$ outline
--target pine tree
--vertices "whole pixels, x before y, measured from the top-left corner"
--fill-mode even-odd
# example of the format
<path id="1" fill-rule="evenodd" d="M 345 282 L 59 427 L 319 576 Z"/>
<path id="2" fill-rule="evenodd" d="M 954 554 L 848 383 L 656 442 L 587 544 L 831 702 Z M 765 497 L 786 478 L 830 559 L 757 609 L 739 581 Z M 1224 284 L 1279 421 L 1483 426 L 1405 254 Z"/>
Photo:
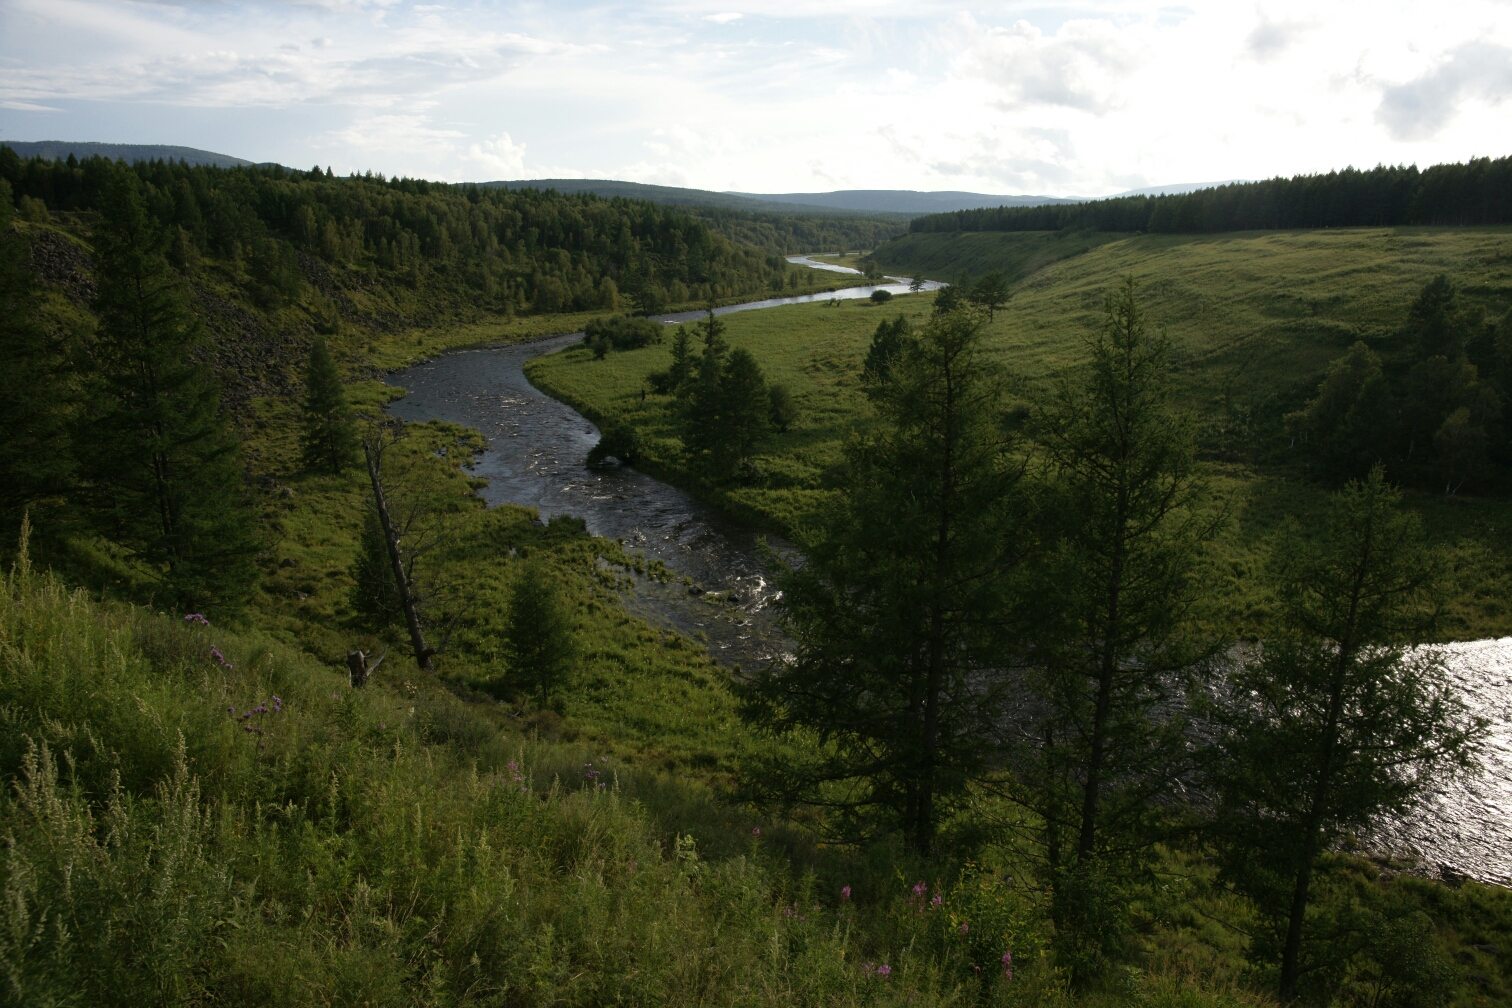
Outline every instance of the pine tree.
<path id="1" fill-rule="evenodd" d="M 127 551 L 142 572 L 161 583 L 177 606 L 201 609 L 233 603 L 251 589 L 255 549 L 255 518 L 244 481 L 237 444 L 219 410 L 219 386 L 210 367 L 192 359 L 203 346 L 201 322 L 187 309 L 182 283 L 163 256 L 166 238 L 147 216 L 134 173 L 122 166 L 111 170 L 95 236 L 99 326 L 87 403 L 75 442 L 100 534 Z"/>
<path id="2" fill-rule="evenodd" d="M 790 392 L 785 385 L 773 383 L 769 387 L 769 418 L 772 425 L 779 433 L 786 433 L 797 420 L 798 414 Z"/>
<path id="3" fill-rule="evenodd" d="M 751 458 L 770 425 L 771 401 L 763 373 L 754 356 L 745 348 L 736 348 L 729 355 L 722 369 L 720 387 L 719 441 L 716 450 L 716 467 L 723 472 L 736 472 Z"/>
<path id="4" fill-rule="evenodd" d="M 303 405 L 304 426 L 302 439 L 303 461 L 307 467 L 338 474 L 354 461 L 358 442 L 356 427 L 346 400 L 339 374 L 324 339 L 317 337 L 312 344 L 305 372 L 306 394 Z"/>
<path id="5" fill-rule="evenodd" d="M 1446 682 L 1441 657 L 1412 647 L 1426 640 L 1437 608 L 1432 587 L 1440 567 L 1425 547 L 1416 515 L 1400 509 L 1400 496 L 1377 466 L 1364 481 L 1353 481 L 1333 498 L 1326 537 L 1312 542 L 1295 526 L 1278 533 L 1271 568 L 1282 612 L 1259 657 L 1241 666 L 1228 686 L 1232 705 L 1220 715 L 1219 803 L 1214 820 L 1226 880 L 1254 898 L 1264 923 L 1251 948 L 1260 959 L 1279 959 L 1281 1002 L 1294 1001 L 1303 982 L 1307 940 L 1316 935 L 1307 913 L 1319 858 L 1345 833 L 1366 831 L 1382 814 L 1403 812 L 1417 793 L 1470 760 L 1485 723 L 1470 718 Z"/>
<path id="6" fill-rule="evenodd" d="M 1132 277 L 1107 299 L 1104 329 L 1092 342 L 1089 369 L 1066 375 L 1040 426 L 1050 466 L 1050 533 L 1056 543 L 1039 578 L 1036 644 L 1040 670 L 1032 683 L 1042 705 L 1017 792 L 1043 822 L 1043 850 L 1056 886 L 1057 939 L 1065 962 L 1081 977 L 1100 971 L 1113 947 L 1118 884 L 1110 858 L 1116 851 L 1126 866 L 1153 843 L 1146 820 L 1164 813 L 1160 801 L 1183 765 L 1187 737 L 1170 703 L 1200 653 L 1183 631 L 1183 621 L 1198 592 L 1193 567 L 1202 541 L 1214 532 L 1214 519 L 1202 517 L 1204 487 L 1196 464 L 1190 422 L 1168 408 L 1168 341 L 1147 332 Z"/>
<path id="7" fill-rule="evenodd" d="M 968 783 L 989 764 L 987 743 L 1000 712 L 994 682 L 1004 656 L 1020 642 L 1011 617 L 1012 584 L 1029 543 L 1024 470 L 1015 442 L 1000 423 L 1004 381 L 981 351 L 982 317 L 968 310 L 936 318 L 894 363 L 891 381 L 876 401 L 878 420 L 867 437 L 848 448 L 847 493 L 802 534 L 805 564 L 781 575 L 780 613 L 796 645 L 791 659 L 776 662 L 755 677 L 745 695 L 747 717 L 770 731 L 811 733 L 819 746 L 801 746 L 756 768 L 746 784 L 753 797 L 775 803 L 812 803 L 838 813 L 830 828 L 851 842 L 879 829 L 898 829 L 916 852 L 929 854 L 941 823 L 964 802 Z"/>
<path id="8" fill-rule="evenodd" d="M 524 688 L 537 694 L 539 704 L 544 707 L 548 704 L 551 691 L 560 686 L 571 670 L 577 656 L 575 631 L 566 605 L 548 567 L 540 557 L 532 557 L 523 564 L 512 585 L 506 617 L 505 643 L 511 676 Z"/>
<path id="9" fill-rule="evenodd" d="M 704 336 L 704 349 L 694 372 L 685 386 L 683 412 L 685 449 L 695 466 L 714 472 L 720 472 L 719 457 L 725 434 L 722 420 L 724 359 L 727 346 L 722 335 L 724 325 L 715 317 L 711 303 L 706 322 L 701 325 Z"/>
<path id="10" fill-rule="evenodd" d="M 668 389 L 680 397 L 684 396 L 695 369 L 695 364 L 691 348 L 691 340 L 686 326 L 678 326 L 674 335 L 671 349 L 672 363 L 668 373 Z"/>
<path id="11" fill-rule="evenodd" d="M 862 380 L 868 390 L 885 387 L 888 380 L 892 360 L 899 354 L 912 331 L 906 316 L 899 315 L 894 321 L 881 321 L 874 333 L 863 367 Z"/>
<path id="12" fill-rule="evenodd" d="M 8 181 L 0 180 L 0 361 L 0 430 L 5 434 L 0 440 L 0 542 L 8 548 L 16 542 L 24 512 L 64 493 L 73 481 L 73 464 L 67 435 L 68 407 L 73 393 L 67 380 L 67 349 L 44 326 L 40 317 L 41 294 L 26 263 L 26 240 L 10 227 L 11 191 Z M 34 513 L 31 524 L 47 532 L 52 526 Z"/>
<path id="13" fill-rule="evenodd" d="M 385 629 L 394 624 L 402 612 L 394 581 L 390 559 L 380 519 L 375 509 L 365 509 L 363 526 L 359 541 L 359 551 L 350 571 L 353 583 L 349 591 L 351 605 L 363 624 L 374 630 Z"/>

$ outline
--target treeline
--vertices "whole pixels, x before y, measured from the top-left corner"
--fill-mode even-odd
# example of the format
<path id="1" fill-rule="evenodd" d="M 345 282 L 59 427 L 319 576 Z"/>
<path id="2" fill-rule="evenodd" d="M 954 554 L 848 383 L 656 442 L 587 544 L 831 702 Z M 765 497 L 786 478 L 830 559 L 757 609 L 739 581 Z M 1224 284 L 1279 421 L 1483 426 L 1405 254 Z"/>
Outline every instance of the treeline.
<path id="1" fill-rule="evenodd" d="M 1465 711 L 1433 654 L 1413 649 L 1431 634 L 1435 582 L 1445 569 L 1378 465 L 1337 493 L 1324 529 L 1283 528 L 1263 570 L 1275 603 L 1260 646 L 1243 653 L 1203 627 L 1204 551 L 1225 520 L 1196 452 L 1193 420 L 1171 406 L 1169 341 L 1147 330 L 1132 278 L 1111 298 L 1088 362 L 1027 414 L 1013 406 L 1011 377 L 984 352 L 985 313 L 946 293 L 920 330 L 901 319 L 878 326 L 863 377 L 876 422 L 847 445 L 843 492 L 796 532 L 805 560 L 779 577 L 778 608 L 794 647 L 743 685 L 747 717 L 786 743 L 746 769 L 744 798 L 777 808 L 809 807 L 830 841 L 857 844 L 890 832 L 921 853 L 968 850 L 988 831 L 1009 833 L 1046 898 L 1056 964 L 1080 984 L 1100 984 L 1137 956 L 1135 894 L 1173 845 L 1213 858 L 1222 889 L 1246 900 L 1248 953 L 1286 1002 L 1347 1003 L 1374 981 L 1373 1004 L 1441 1004 L 1452 966 L 1432 949 L 1431 926 L 1411 905 L 1350 888 L 1350 868 L 1330 852 L 1471 760 L 1484 725 Z"/>
<path id="2" fill-rule="evenodd" d="M 191 269 L 197 256 L 212 256 L 245 266 L 254 276 L 261 297 L 274 304 L 299 287 L 299 254 L 417 287 L 438 285 L 465 292 L 471 304 L 496 311 L 552 313 L 624 306 L 649 314 L 671 303 L 738 297 L 771 289 L 785 280 L 788 267 L 778 254 L 736 245 L 684 210 L 620 198 L 453 185 L 371 175 L 335 177 L 329 169 L 221 168 L 155 161 L 130 166 L 148 214 L 170 237 L 169 254 L 180 271 Z M 22 160 L 9 147 L 0 147 L 0 172 L 26 213 L 98 213 L 117 165 L 105 159 Z"/>
<path id="3" fill-rule="evenodd" d="M 1094 230 L 1103 232 L 1204 233 L 1258 230 L 1419 225 L 1486 225 L 1512 222 L 1512 157 L 1438 165 L 1420 171 L 1415 165 L 1341 171 L 1222 186 L 1179 195 L 1133 196 L 1070 204 L 966 210 L 917 217 L 908 226 L 911 232 Z"/>
<path id="4" fill-rule="evenodd" d="M 909 229 L 904 215 L 868 216 L 804 216 L 770 215 L 730 209 L 697 207 L 690 211 L 718 232 L 734 242 L 759 248 L 771 254 L 785 255 L 843 250 L 872 249 Z"/>
<path id="5" fill-rule="evenodd" d="M 1381 464 L 1398 480 L 1457 493 L 1461 488 L 1502 484 L 1512 462 L 1512 442 L 1504 410 L 1512 400 L 1512 311 L 1498 319 L 1465 302 L 1456 287 L 1442 274 L 1427 284 L 1419 294 L 1393 347 L 1380 353 L 1361 341 L 1331 364 L 1313 399 L 1302 409 L 1285 417 L 1294 445 L 1316 458 L 1333 481 L 1362 476 Z"/>

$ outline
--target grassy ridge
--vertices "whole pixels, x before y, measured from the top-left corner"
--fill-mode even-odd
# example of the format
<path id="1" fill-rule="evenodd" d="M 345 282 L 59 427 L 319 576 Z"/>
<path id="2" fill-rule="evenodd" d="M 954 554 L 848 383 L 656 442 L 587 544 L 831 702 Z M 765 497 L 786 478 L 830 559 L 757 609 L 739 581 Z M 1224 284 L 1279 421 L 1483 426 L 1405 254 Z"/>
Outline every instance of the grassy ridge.
<path id="1" fill-rule="evenodd" d="M 1141 236 L 1096 243 L 1092 238 L 983 234 L 907 236 L 920 249 L 964 249 L 981 268 L 1009 268 L 1043 253 L 1083 249 L 1045 264 L 1017 284 L 1013 298 L 988 327 L 988 343 L 1015 376 L 1025 402 L 1046 391 L 1057 374 L 1082 360 L 1082 338 L 1101 322 L 1104 293 L 1115 280 L 1132 273 L 1139 279 L 1149 319 L 1169 332 L 1176 349 L 1175 395 L 1204 423 L 1203 442 L 1234 516 L 1211 559 L 1220 590 L 1210 619 L 1237 632 L 1252 632 L 1269 605 L 1253 585 L 1264 542 L 1284 516 L 1296 515 L 1309 527 L 1325 501 L 1306 459 L 1286 449 L 1279 418 L 1312 394 L 1327 363 L 1359 339 L 1387 349 L 1424 282 L 1443 271 L 1461 285 L 1466 298 L 1500 315 L 1512 302 L 1512 228 L 1359 230 L 1202 236 Z M 910 295 L 877 307 L 868 302 L 794 306 L 728 317 L 731 344 L 751 349 L 771 380 L 788 384 L 799 406 L 800 420 L 790 433 L 771 437 L 757 467 L 761 477 L 750 487 L 701 487 L 707 497 L 773 528 L 791 528 L 835 483 L 846 437 L 869 417 L 857 383 L 861 363 L 878 321 L 901 314 L 918 322 L 930 312 L 929 295 Z M 1452 551 L 1457 577 L 1444 634 L 1463 639 L 1512 634 L 1512 505 L 1501 499 L 1452 498 L 1422 493 L 1409 495 L 1433 536 Z M 527 365 L 531 381 L 601 422 L 617 418 L 632 422 L 646 438 L 650 467 L 690 486 L 695 482 L 683 471 L 672 403 L 664 397 L 639 398 L 646 372 L 667 367 L 670 350 L 664 345 L 595 359 L 575 347 Z M 887 268 L 909 273 L 921 260 L 897 261 L 877 253 Z"/>

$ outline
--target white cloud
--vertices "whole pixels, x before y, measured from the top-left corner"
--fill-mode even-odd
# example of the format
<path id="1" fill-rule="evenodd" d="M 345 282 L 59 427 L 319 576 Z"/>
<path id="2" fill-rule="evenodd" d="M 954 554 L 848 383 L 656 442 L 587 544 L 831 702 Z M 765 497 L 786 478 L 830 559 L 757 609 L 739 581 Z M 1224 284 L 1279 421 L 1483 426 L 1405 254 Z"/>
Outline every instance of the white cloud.
<path id="1" fill-rule="evenodd" d="M 489 177 L 485 181 L 510 180 L 527 177 L 524 168 L 525 144 L 514 144 L 508 132 L 499 134 L 493 139 L 471 144 L 464 156 L 465 160 L 479 166 Z"/>
<path id="2" fill-rule="evenodd" d="M 0 6 L 0 135 L 120 140 L 129 123 L 148 123 L 155 139 L 276 160 L 445 178 L 604 177 L 747 191 L 876 187 L 1093 195 L 1153 184 L 1323 170 L 1348 164 L 1432 162 L 1482 154 L 1506 132 L 1504 96 L 1512 92 L 1512 7 L 1503 0 L 1254 0 L 1187 0 L 1183 7 L 1120 0 L 981 1 L 965 16 L 957 0 L 772 0 L 743 14 L 708 0 L 657 0 L 621 7 L 582 0 L 505 6 L 486 0 L 404 3 L 393 0 L 171 0 L 133 5 L 104 0 L 13 0 Z M 102 120 L 116 124 L 110 137 L 88 135 Z"/>
<path id="3" fill-rule="evenodd" d="M 1463 101 L 1478 101 L 1495 106 L 1512 94 L 1512 48 L 1476 40 L 1455 48 L 1433 69 L 1405 83 L 1386 87 L 1375 116 L 1396 139 L 1409 141 L 1431 139 L 1441 133 L 1455 118 Z"/>
<path id="4" fill-rule="evenodd" d="M 968 14 L 957 19 L 964 43 L 954 63 L 954 71 L 962 77 L 982 81 L 997 90 L 1004 105 L 1053 105 L 1101 113 L 1119 106 L 1125 82 L 1147 57 L 1147 50 L 1138 30 L 1120 29 L 1106 20 L 1077 20 L 1065 22 L 1054 35 L 1047 35 L 1024 19 L 1008 27 L 982 27 Z"/>

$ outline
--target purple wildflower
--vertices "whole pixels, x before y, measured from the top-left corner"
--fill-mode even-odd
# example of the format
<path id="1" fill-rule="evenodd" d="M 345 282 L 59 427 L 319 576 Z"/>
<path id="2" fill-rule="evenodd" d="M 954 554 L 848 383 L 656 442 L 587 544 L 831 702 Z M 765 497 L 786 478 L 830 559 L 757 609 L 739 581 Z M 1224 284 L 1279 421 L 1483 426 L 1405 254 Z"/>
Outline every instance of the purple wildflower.
<path id="1" fill-rule="evenodd" d="M 234 716 L 235 712 L 235 706 L 228 706 L 227 711 Z"/>
<path id="2" fill-rule="evenodd" d="M 1011 965 L 1012 960 L 1011 951 L 1005 951 L 1001 960 L 1004 968 L 1006 980 L 1011 980 L 1013 976 Z"/>
<path id="3" fill-rule="evenodd" d="M 933 906 L 938 907 L 942 904 L 942 895 L 937 893 L 932 899 L 931 902 Z"/>
<path id="4" fill-rule="evenodd" d="M 967 922 L 962 922 L 959 928 L 959 933 L 963 935 L 967 934 L 969 930 L 969 926 Z"/>
<path id="5" fill-rule="evenodd" d="M 891 971 L 889 966 L 885 963 L 880 965 L 876 968 L 876 974 L 880 977 L 885 977 L 889 975 Z"/>
<path id="6" fill-rule="evenodd" d="M 752 829 L 752 836 L 759 837 L 761 833 L 759 826 Z"/>
<path id="7" fill-rule="evenodd" d="M 197 613 L 189 614 L 184 617 L 185 622 L 189 624 L 196 624 L 208 626 L 209 622 L 207 618 L 201 614 Z"/>
<path id="8" fill-rule="evenodd" d="M 380 725 L 380 730 L 386 730 L 386 722 L 381 722 Z"/>
<path id="9" fill-rule="evenodd" d="M 848 885 L 843 887 L 841 891 L 842 903 L 849 901 L 851 894 L 851 887 Z"/>

